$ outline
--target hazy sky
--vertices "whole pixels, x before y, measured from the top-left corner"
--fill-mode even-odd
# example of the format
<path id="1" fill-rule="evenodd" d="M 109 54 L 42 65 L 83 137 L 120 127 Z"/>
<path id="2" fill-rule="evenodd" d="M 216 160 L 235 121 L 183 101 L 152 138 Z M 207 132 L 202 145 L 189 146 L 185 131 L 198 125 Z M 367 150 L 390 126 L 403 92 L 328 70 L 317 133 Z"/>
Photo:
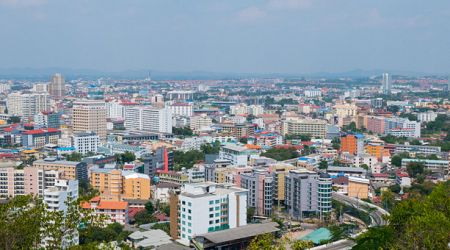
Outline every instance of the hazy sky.
<path id="1" fill-rule="evenodd" d="M 251 0 L 83 0 L 0 0 L 0 68 L 21 67 L 43 68 L 48 67 L 63 67 L 118 71 L 132 69 L 146 69 L 170 71 L 189 71 L 196 70 L 220 72 L 277 73 L 308 73 L 324 71 L 334 72 L 358 69 L 408 70 L 412 71 L 445 73 L 450 71 L 450 0 Z"/>

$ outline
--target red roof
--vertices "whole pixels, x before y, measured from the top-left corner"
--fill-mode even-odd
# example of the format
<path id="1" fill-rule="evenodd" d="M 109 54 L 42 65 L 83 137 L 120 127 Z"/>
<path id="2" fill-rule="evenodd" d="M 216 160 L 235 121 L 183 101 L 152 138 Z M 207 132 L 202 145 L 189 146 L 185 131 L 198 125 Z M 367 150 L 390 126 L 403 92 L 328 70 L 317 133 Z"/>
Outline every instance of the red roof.
<path id="1" fill-rule="evenodd" d="M 372 176 L 378 178 L 387 178 L 390 176 L 388 174 L 384 173 L 373 173 Z"/>
<path id="2" fill-rule="evenodd" d="M 59 132 L 60 130 L 53 128 L 49 128 L 46 130 L 42 129 L 32 130 L 27 130 L 23 132 L 23 134 L 28 135 L 42 134 L 47 133 L 52 133 Z"/>

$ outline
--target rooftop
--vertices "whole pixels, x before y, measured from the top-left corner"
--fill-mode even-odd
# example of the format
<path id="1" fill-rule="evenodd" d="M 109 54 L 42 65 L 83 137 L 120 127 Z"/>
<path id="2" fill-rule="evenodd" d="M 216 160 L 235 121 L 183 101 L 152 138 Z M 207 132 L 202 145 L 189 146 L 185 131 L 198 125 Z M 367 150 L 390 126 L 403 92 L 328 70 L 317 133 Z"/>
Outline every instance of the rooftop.
<path id="1" fill-rule="evenodd" d="M 277 227 L 279 223 L 272 222 L 267 223 L 257 224 L 251 224 L 235 228 L 209 233 L 196 236 L 198 237 L 202 237 L 213 243 L 221 243 L 233 241 L 245 238 L 255 237 L 255 236 L 268 233 L 273 233 L 279 231 Z"/>

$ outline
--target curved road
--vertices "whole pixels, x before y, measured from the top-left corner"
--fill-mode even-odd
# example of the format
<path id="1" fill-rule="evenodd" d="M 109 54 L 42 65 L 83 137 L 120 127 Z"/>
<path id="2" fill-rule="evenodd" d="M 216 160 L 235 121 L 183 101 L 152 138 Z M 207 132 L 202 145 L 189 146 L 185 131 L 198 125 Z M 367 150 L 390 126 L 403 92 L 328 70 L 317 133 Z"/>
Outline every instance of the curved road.
<path id="1" fill-rule="evenodd" d="M 354 198 L 349 197 L 341 194 L 336 193 L 332 193 L 333 199 L 338 201 L 352 206 L 358 209 L 368 213 L 372 220 L 371 226 L 379 226 L 386 225 L 388 222 L 384 219 L 384 215 L 390 215 L 387 211 L 373 204 Z M 312 248 L 309 250 L 334 250 L 351 249 L 355 244 L 353 240 L 346 239 L 341 240 L 324 245 Z M 353 237 L 358 236 L 361 232 Z"/>

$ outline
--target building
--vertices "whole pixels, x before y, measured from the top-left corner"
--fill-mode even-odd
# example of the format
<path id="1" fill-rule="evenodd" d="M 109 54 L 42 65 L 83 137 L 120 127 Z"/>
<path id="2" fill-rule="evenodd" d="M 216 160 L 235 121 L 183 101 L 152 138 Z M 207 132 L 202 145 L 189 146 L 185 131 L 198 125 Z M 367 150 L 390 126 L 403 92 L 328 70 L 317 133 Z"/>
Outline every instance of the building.
<path id="1" fill-rule="evenodd" d="M 26 167 L 23 169 L 16 169 L 14 165 L 7 162 L 2 162 L 0 166 L 0 198 L 14 197 L 18 195 L 34 195 L 43 196 L 44 192 L 44 189 L 54 186 L 57 179 L 59 179 L 61 176 L 59 172 L 55 170 L 44 170 L 33 167 Z"/>
<path id="2" fill-rule="evenodd" d="M 22 116 L 23 117 L 30 120 L 37 114 L 44 111 L 49 111 L 51 107 L 50 106 L 50 99 L 49 94 L 44 92 L 28 93 L 24 93 L 16 92 L 8 95 L 7 99 L 7 103 L 8 113 L 12 115 Z"/>
<path id="3" fill-rule="evenodd" d="M 82 133 L 78 133 L 74 134 L 71 138 L 72 142 L 72 145 L 75 149 L 75 151 L 84 155 L 90 152 L 97 153 L 98 149 L 100 145 L 100 139 L 98 135 L 97 135 L 93 132 L 80 132 Z"/>
<path id="4" fill-rule="evenodd" d="M 54 211 L 63 211 L 65 214 L 67 211 L 67 202 L 72 201 L 76 201 L 78 198 L 78 180 L 72 180 L 56 179 L 54 185 L 45 189 L 43 193 L 43 202 L 47 205 L 47 209 Z"/>
<path id="5" fill-rule="evenodd" d="M 136 173 L 131 171 L 122 171 L 123 190 L 122 194 L 124 199 L 141 200 L 150 200 L 150 178 L 148 175 Z"/>
<path id="6" fill-rule="evenodd" d="M 358 134 L 354 135 L 355 134 L 348 134 L 346 135 L 341 137 L 341 146 L 340 151 L 343 152 L 347 152 L 354 155 L 363 153 L 364 151 L 364 137 L 362 134 Z"/>
<path id="7" fill-rule="evenodd" d="M 43 111 L 45 112 L 40 112 L 34 116 L 34 125 L 36 129 L 41 128 L 52 128 L 59 129 L 60 127 L 60 117 L 59 113 Z"/>
<path id="8" fill-rule="evenodd" d="M 290 170 L 286 177 L 286 198 L 285 203 L 289 216 L 297 220 L 309 215 L 318 214 L 322 217 L 323 216 L 331 211 L 331 199 L 332 185 L 331 178 L 326 174 L 319 174 L 315 172 L 304 169 L 298 169 L 296 170 Z"/>
<path id="9" fill-rule="evenodd" d="M 395 180 L 396 184 L 397 184 L 402 187 L 410 187 L 411 185 L 411 179 L 408 173 L 400 171 L 397 171 L 396 174 L 396 178 Z"/>
<path id="10" fill-rule="evenodd" d="M 348 124 L 348 122 L 344 122 L 347 120 L 352 121 L 353 118 L 356 117 L 357 113 L 357 107 L 354 103 L 350 104 L 347 103 L 343 104 L 339 104 L 334 106 L 334 107 L 336 111 L 336 115 L 338 119 L 338 125 L 341 127 Z"/>
<path id="11" fill-rule="evenodd" d="M 373 156 L 377 157 L 378 160 L 380 160 L 383 158 L 383 154 L 385 150 L 384 146 L 382 143 L 374 142 L 369 142 L 365 147 L 365 152 Z"/>
<path id="12" fill-rule="evenodd" d="M 167 96 L 169 100 L 185 101 L 189 101 L 193 100 L 194 92 L 192 91 L 178 90 L 175 90 L 167 92 Z"/>
<path id="13" fill-rule="evenodd" d="M 402 118 L 385 118 L 384 134 L 398 136 L 403 136 L 408 137 L 419 138 L 421 135 L 421 126 L 420 122 L 414 121 L 409 121 L 408 119 Z"/>
<path id="14" fill-rule="evenodd" d="M 427 169 L 434 173 L 440 173 L 446 177 L 449 173 L 449 161 L 447 160 L 439 160 L 419 159 L 403 158 L 401 162 L 402 164 L 402 168 L 406 168 L 410 163 L 420 163 L 424 165 Z"/>
<path id="15" fill-rule="evenodd" d="M 96 100 L 81 100 L 79 101 L 74 101 L 73 106 L 73 115 L 72 119 L 73 133 L 86 132 L 90 131 L 95 133 L 99 136 L 102 141 L 106 140 L 106 107 L 104 101 Z"/>
<path id="16" fill-rule="evenodd" d="M 159 147 L 150 154 L 146 154 L 142 156 L 144 164 L 144 174 L 151 176 L 155 176 L 156 172 L 161 172 L 168 173 L 169 171 L 173 171 L 174 163 L 174 152 L 165 147 Z"/>
<path id="17" fill-rule="evenodd" d="M 370 180 L 363 178 L 351 176 L 349 176 L 348 179 L 348 196 L 351 197 L 361 199 L 367 199 L 368 197 Z"/>
<path id="18" fill-rule="evenodd" d="M 398 144 L 388 144 L 390 145 L 386 145 L 386 148 L 390 150 L 393 154 L 397 154 L 401 153 L 406 152 L 410 154 L 429 155 L 435 154 L 436 155 L 440 155 L 441 153 L 441 147 L 437 146 L 418 145 Z"/>
<path id="19" fill-rule="evenodd" d="M 125 108 L 123 104 L 119 102 L 115 101 L 108 101 L 110 102 L 106 102 L 107 116 L 107 118 L 116 119 L 124 119 L 125 116 L 124 113 Z"/>
<path id="20" fill-rule="evenodd" d="M 201 114 L 203 115 L 194 116 L 190 118 L 190 129 L 196 132 L 198 132 L 206 130 L 210 130 L 212 123 L 212 119 L 205 114 Z"/>
<path id="21" fill-rule="evenodd" d="M 291 134 L 289 135 L 298 134 L 309 135 L 313 137 L 321 138 L 325 138 L 327 133 L 327 124 L 325 120 L 311 119 L 289 119 L 282 122 L 282 134 L 284 135 Z"/>
<path id="22" fill-rule="evenodd" d="M 51 128 L 47 128 L 49 129 L 26 130 L 22 132 L 21 137 L 22 142 L 22 146 L 27 147 L 42 147 L 46 145 L 47 144 L 51 144 L 58 145 L 58 139 L 62 138 L 61 137 L 61 131 L 57 129 Z"/>
<path id="23" fill-rule="evenodd" d="M 238 104 L 231 106 L 230 107 L 229 113 L 232 115 L 238 116 L 245 115 L 247 114 L 248 110 L 247 110 L 248 108 L 246 104 L 240 103 L 242 104 Z"/>
<path id="24" fill-rule="evenodd" d="M 285 178 L 289 171 L 294 169 L 296 168 L 292 165 L 283 163 L 273 163 L 275 164 L 270 164 L 268 168 L 269 173 L 272 175 L 274 181 L 273 188 L 273 198 L 275 202 L 279 205 L 282 203 L 284 204 L 285 200 Z"/>
<path id="25" fill-rule="evenodd" d="M 61 172 L 61 178 L 69 180 L 74 180 L 83 181 L 83 182 L 88 180 L 87 163 L 81 162 L 58 160 L 55 158 L 47 158 L 43 160 L 37 160 L 33 162 L 33 166 L 39 169 L 46 170 L 56 170 Z"/>
<path id="26" fill-rule="evenodd" d="M 429 112 L 422 112 L 417 114 L 417 120 L 421 122 L 426 122 L 435 121 L 435 120 L 437 117 L 437 113 L 432 111 L 427 111 Z"/>
<path id="27" fill-rule="evenodd" d="M 122 225 L 126 225 L 128 222 L 128 202 L 122 201 L 111 201 L 103 200 L 98 196 L 93 198 L 88 202 L 81 202 L 81 208 L 85 209 L 89 209 L 93 210 L 94 215 L 104 216 L 106 219 L 105 223 L 108 224 L 114 223 L 116 222 Z"/>
<path id="28" fill-rule="evenodd" d="M 193 107 L 192 103 L 178 102 L 171 104 L 169 107 L 173 116 L 177 115 L 181 116 L 190 117 L 193 115 Z"/>
<path id="29" fill-rule="evenodd" d="M 133 130 L 140 130 L 152 132 L 172 133 L 172 114 L 169 108 L 159 108 L 147 106 L 136 106 L 132 107 L 125 107 L 125 121 L 124 125 L 126 129 Z"/>
<path id="30" fill-rule="evenodd" d="M 247 114 L 255 116 L 255 117 L 260 115 L 264 114 L 264 107 L 261 105 L 251 105 L 247 107 Z"/>
<path id="31" fill-rule="evenodd" d="M 150 178 L 148 175 L 117 169 L 104 167 L 106 168 L 93 167 L 90 171 L 90 180 L 91 186 L 98 190 L 102 197 L 107 197 L 116 200 L 126 199 L 141 200 L 146 200 L 150 199 Z"/>
<path id="32" fill-rule="evenodd" d="M 65 82 L 64 78 L 61 74 L 57 73 L 53 75 L 50 83 L 48 86 L 48 90 L 50 95 L 55 98 L 58 99 L 63 98 L 65 95 Z"/>
<path id="33" fill-rule="evenodd" d="M 305 90 L 304 93 L 305 97 L 312 98 L 316 97 L 320 97 L 322 94 L 321 90 L 319 89 L 308 89 L 310 90 Z"/>
<path id="34" fill-rule="evenodd" d="M 190 241 L 194 236 L 217 231 L 245 226 L 247 223 L 246 219 L 247 209 L 247 190 L 226 185 L 221 185 L 209 182 L 205 183 L 185 184 L 182 188 L 180 194 L 170 198 L 171 234 L 172 238 L 177 239 L 183 244 L 188 245 Z"/>
<path id="35" fill-rule="evenodd" d="M 392 87 L 390 77 L 388 73 L 383 73 L 382 76 L 382 84 L 381 89 L 383 94 L 387 95 L 391 94 L 391 91 Z"/>
<path id="36" fill-rule="evenodd" d="M 229 144 L 221 147 L 219 154 L 219 159 L 224 160 L 228 160 L 230 161 L 232 165 L 239 166 L 246 166 L 248 161 L 250 157 L 250 155 L 255 155 L 256 151 L 248 149 L 245 147 Z"/>
<path id="37" fill-rule="evenodd" d="M 240 175 L 241 179 L 241 187 L 248 190 L 247 201 L 247 207 L 255 209 L 255 215 L 264 216 L 271 216 L 272 214 L 274 179 L 268 172 L 266 169 L 253 169 L 252 173 L 244 173 Z"/>

